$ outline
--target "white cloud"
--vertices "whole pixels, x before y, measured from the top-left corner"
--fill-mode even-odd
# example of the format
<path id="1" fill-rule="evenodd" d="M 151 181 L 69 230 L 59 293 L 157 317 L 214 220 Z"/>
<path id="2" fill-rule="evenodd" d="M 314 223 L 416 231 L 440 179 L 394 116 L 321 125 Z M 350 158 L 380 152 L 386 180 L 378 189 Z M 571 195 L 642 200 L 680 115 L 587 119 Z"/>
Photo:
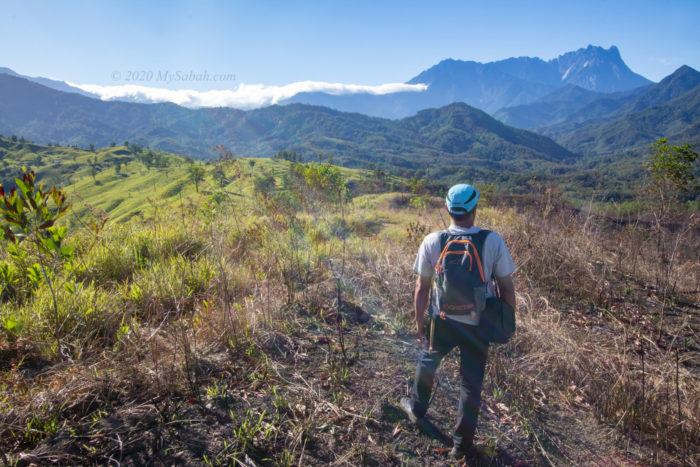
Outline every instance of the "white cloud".
<path id="1" fill-rule="evenodd" d="M 139 102 L 170 102 L 183 106 L 192 108 L 201 107 L 231 107 L 241 109 L 250 109 L 275 104 L 303 92 L 322 92 L 334 95 L 365 93 L 376 95 L 381 95 L 399 92 L 418 92 L 425 91 L 428 86 L 424 84 L 417 84 L 391 83 L 375 86 L 307 81 L 303 81 L 281 86 L 267 86 L 259 84 L 251 85 L 241 84 L 234 90 L 214 90 L 206 91 L 184 90 L 174 90 L 134 85 L 122 85 L 108 86 L 67 83 L 70 85 L 99 96 L 103 100 L 125 100 Z"/>

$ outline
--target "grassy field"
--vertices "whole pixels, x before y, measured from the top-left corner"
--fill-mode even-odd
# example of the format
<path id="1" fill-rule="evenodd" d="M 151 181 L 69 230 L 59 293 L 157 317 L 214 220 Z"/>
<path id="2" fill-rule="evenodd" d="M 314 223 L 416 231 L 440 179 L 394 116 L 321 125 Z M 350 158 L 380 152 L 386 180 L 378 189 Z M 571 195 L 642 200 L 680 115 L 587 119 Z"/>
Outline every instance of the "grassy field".
<path id="1" fill-rule="evenodd" d="M 74 209 L 62 221 L 68 228 L 63 242 L 73 247 L 70 258 L 45 253 L 26 240 L 15 250 L 5 243 L 0 258 L 3 283 L 0 308 L 0 457 L 7 464 L 109 464 L 180 463 L 210 465 L 448 465 L 446 439 L 455 417 L 457 356 L 451 355 L 441 368 L 430 418 L 439 430 L 430 436 L 413 428 L 396 407 L 410 386 L 419 345 L 412 322 L 413 258 L 424 235 L 447 225 L 441 199 L 406 191 L 408 182 L 371 172 L 269 159 L 240 159 L 202 165 L 207 174 L 196 190 L 185 159 L 163 154 L 164 166 L 150 168 L 124 145 L 95 151 L 56 149 L 80 166 L 70 173 L 47 154 L 36 175 L 45 181 L 60 181 Z M 698 330 L 698 232 L 696 219 L 687 214 L 679 228 L 660 230 L 564 207 L 545 192 L 517 203 L 494 195 L 483 201 L 476 223 L 502 233 L 517 264 L 518 331 L 511 342 L 491 349 L 477 441 L 484 465 L 657 464 L 698 465 L 700 403 Z M 29 149 L 21 163 L 34 161 Z M 41 276 L 37 263 L 50 272 Z M 216 168 L 224 178 L 210 176 Z"/>

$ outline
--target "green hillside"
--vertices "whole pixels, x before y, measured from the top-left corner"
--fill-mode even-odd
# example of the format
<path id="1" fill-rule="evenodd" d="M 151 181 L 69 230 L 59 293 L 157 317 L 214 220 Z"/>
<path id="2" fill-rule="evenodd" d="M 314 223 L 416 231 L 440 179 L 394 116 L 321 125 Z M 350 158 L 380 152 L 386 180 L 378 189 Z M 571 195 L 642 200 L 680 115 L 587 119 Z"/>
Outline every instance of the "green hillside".
<path id="1" fill-rule="evenodd" d="M 91 151 L 72 147 L 46 146 L 23 140 L 0 137 L 0 183 L 9 188 L 22 166 L 31 167 L 38 174 L 39 182 L 49 186 L 63 186 L 70 196 L 75 196 L 73 222 L 89 212 L 107 214 L 111 219 L 122 220 L 137 216 L 144 218 L 152 217 L 159 208 L 181 203 L 197 191 L 190 177 L 189 168 L 194 165 L 201 166 L 206 174 L 200 188 L 205 193 L 221 192 L 233 196 L 251 196 L 252 182 L 244 182 L 245 192 L 236 187 L 236 173 L 251 175 L 259 169 L 273 174 L 279 186 L 282 182 L 282 175 L 288 168 L 285 161 L 265 158 L 238 158 L 237 169 L 227 168 L 226 182 L 223 187 L 214 175 L 215 165 L 172 154 L 132 145 L 101 148 Z M 593 196 L 599 199 L 613 201 L 631 200 L 640 192 L 645 176 L 643 161 L 649 157 L 649 149 L 636 153 L 581 159 L 571 165 L 553 164 L 544 172 L 536 173 L 537 184 L 557 187 L 568 200 L 579 204 Z M 527 171 L 527 159 L 520 161 L 520 172 L 499 171 L 502 161 L 477 160 L 475 155 L 468 165 L 451 163 L 434 159 L 428 168 L 417 172 L 435 193 L 440 193 L 449 183 L 467 180 L 478 185 L 493 184 L 495 193 L 532 194 L 532 171 Z M 406 179 L 399 178 L 378 167 L 369 170 L 338 167 L 354 194 L 408 187 Z M 517 131 L 505 137 L 516 138 L 523 136 Z M 438 127 L 443 123 L 436 121 L 432 125 Z"/>
<path id="2" fill-rule="evenodd" d="M 92 151 L 72 147 L 46 146 L 19 139 L 0 137 L 0 183 L 9 190 L 23 167 L 32 168 L 38 175 L 37 182 L 49 186 L 63 187 L 73 205 L 72 218 L 74 222 L 88 214 L 105 214 L 112 220 L 121 221 L 137 216 L 144 218 L 152 217 L 159 209 L 181 203 L 198 190 L 205 194 L 217 194 L 253 198 L 253 173 L 260 177 L 268 176 L 278 184 L 282 184 L 284 175 L 289 171 L 289 162 L 282 159 L 254 159 L 238 158 L 223 164 L 198 161 L 172 154 L 132 145 L 101 148 Z M 389 175 L 378 169 L 373 171 L 344 168 L 338 168 L 339 173 L 347 180 L 349 190 L 355 194 L 372 192 L 390 187 L 397 189 L 406 186 L 406 181 Z M 205 176 L 197 188 L 190 175 L 190 169 L 194 166 L 202 167 Z M 218 165 L 222 166 L 223 178 L 214 175 Z"/>
<path id="3" fill-rule="evenodd" d="M 151 202 L 154 207 L 170 204 L 195 191 L 195 185 L 189 181 L 187 169 L 194 161 L 182 157 L 158 151 L 120 146 L 103 148 L 92 151 L 60 146 L 45 146 L 19 140 L 13 141 L 7 138 L 0 138 L 0 183 L 8 188 L 14 185 L 13 181 L 23 166 L 30 167 L 38 174 L 38 182 L 48 186 L 59 186 L 64 188 L 74 206 L 74 216 L 81 217 L 91 210 L 103 211 L 116 220 L 127 218 L 144 212 Z"/>

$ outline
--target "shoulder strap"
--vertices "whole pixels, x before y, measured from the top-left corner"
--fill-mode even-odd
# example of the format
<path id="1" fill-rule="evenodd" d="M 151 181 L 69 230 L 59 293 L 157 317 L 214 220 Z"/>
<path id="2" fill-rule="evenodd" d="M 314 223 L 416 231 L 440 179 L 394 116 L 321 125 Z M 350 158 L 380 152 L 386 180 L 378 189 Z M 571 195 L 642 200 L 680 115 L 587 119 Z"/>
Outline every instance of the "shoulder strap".
<path id="1" fill-rule="evenodd" d="M 483 254 L 485 242 L 487 237 L 491 232 L 490 230 L 482 229 L 478 233 L 473 236 L 473 242 L 478 252 L 480 258 L 483 264 L 484 258 Z M 486 279 L 488 280 L 493 280 L 493 277 Z M 493 272 L 492 275 L 493 276 Z"/>
<path id="2" fill-rule="evenodd" d="M 449 239 L 450 235 L 447 229 L 445 230 L 440 231 L 440 252 L 442 253 L 444 250 Z"/>
<path id="3" fill-rule="evenodd" d="M 483 248 L 487 237 L 491 232 L 490 230 L 482 229 L 480 231 L 472 236 L 473 243 L 479 253 L 480 257 L 484 258 L 483 257 Z"/>

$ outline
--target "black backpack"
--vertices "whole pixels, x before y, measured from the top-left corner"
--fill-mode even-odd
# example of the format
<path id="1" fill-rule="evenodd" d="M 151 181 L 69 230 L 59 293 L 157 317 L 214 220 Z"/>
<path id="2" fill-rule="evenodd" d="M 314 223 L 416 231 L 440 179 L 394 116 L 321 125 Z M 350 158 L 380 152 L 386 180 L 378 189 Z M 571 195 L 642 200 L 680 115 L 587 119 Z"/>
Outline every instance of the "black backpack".
<path id="1" fill-rule="evenodd" d="M 495 343 L 507 343 L 515 332 L 516 327 L 514 310 L 505 302 L 496 297 L 491 297 L 486 300 L 486 306 L 481 315 L 479 323 L 479 332 L 486 342 Z"/>
<path id="2" fill-rule="evenodd" d="M 435 277 L 438 311 L 443 320 L 448 315 L 462 316 L 474 314 L 478 316 L 484 309 L 486 303 L 487 279 L 484 275 L 481 258 L 485 240 L 490 231 L 481 229 L 477 234 L 452 234 L 447 231 L 442 231 L 440 235 L 441 254 L 435 268 Z"/>

